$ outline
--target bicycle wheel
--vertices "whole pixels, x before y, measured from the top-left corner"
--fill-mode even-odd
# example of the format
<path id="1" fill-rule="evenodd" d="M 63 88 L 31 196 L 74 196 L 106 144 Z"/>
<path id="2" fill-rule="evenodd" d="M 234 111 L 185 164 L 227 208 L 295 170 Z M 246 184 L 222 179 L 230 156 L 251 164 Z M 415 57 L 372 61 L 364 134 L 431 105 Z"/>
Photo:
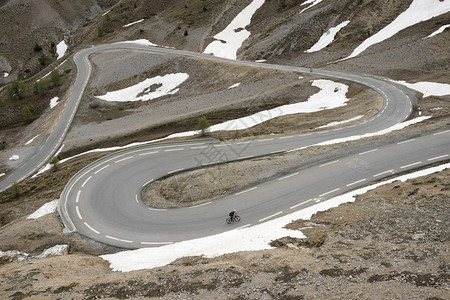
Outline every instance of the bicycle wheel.
<path id="1" fill-rule="evenodd" d="M 237 216 L 237 214 L 234 218 L 235 223 L 236 222 L 239 222 L 240 220 L 240 216 Z"/>
<path id="2" fill-rule="evenodd" d="M 226 219 L 226 223 L 229 224 L 231 223 L 231 218 L 230 217 Z"/>

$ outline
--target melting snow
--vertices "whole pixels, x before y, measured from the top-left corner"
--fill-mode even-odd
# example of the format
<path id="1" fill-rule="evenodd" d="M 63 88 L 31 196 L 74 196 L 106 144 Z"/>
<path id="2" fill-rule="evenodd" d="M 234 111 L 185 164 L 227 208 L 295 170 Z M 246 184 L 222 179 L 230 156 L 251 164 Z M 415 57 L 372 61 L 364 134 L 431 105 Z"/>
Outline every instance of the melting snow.
<path id="1" fill-rule="evenodd" d="M 434 0 L 413 0 L 413 1 L 407 10 L 400 14 L 394 21 L 378 32 L 367 39 L 354 50 L 352 54 L 343 60 L 357 56 L 369 47 L 373 45 L 381 42 L 393 36 L 400 31 L 415 24 L 425 21 L 450 11 L 450 1 Z"/>
<path id="2" fill-rule="evenodd" d="M 321 50 L 333 42 L 335 36 L 339 31 L 350 23 L 350 21 L 345 21 L 335 27 L 330 28 L 329 30 L 322 35 L 318 42 L 309 49 L 305 51 L 305 52 L 309 53 Z"/>
<path id="3" fill-rule="evenodd" d="M 323 1 L 321 0 L 309 0 L 305 1 L 302 5 L 310 4 L 309 6 L 305 8 L 301 11 L 299 12 L 301 13 L 314 6 L 320 3 L 321 2 Z"/>
<path id="4" fill-rule="evenodd" d="M 302 102 L 280 106 L 273 109 L 262 111 L 249 116 L 229 121 L 219 124 L 211 126 L 209 131 L 232 130 L 240 130 L 252 127 L 259 124 L 277 117 L 293 114 L 317 112 L 318 111 L 327 109 L 331 109 L 346 105 L 346 103 L 349 99 L 345 96 L 349 87 L 341 83 L 320 79 L 322 80 L 314 80 L 312 85 L 320 88 L 319 92 L 309 97 L 306 102 Z"/>
<path id="5" fill-rule="evenodd" d="M 40 255 L 33 257 L 34 258 L 45 258 L 51 256 L 55 256 L 68 255 L 69 245 L 66 244 L 62 244 L 60 245 L 56 245 L 43 251 Z"/>
<path id="6" fill-rule="evenodd" d="M 227 88 L 230 89 L 240 86 L 241 83 L 236 83 L 234 84 Z"/>
<path id="7" fill-rule="evenodd" d="M 58 199 L 57 199 L 47 203 L 42 206 L 32 214 L 27 217 L 27 219 L 37 219 L 48 214 L 55 212 L 57 207 Z"/>
<path id="8" fill-rule="evenodd" d="M 64 40 L 59 43 L 58 43 L 56 47 L 56 51 L 58 55 L 57 59 L 58 59 L 62 58 L 65 54 L 68 48 L 68 47 Z"/>
<path id="9" fill-rule="evenodd" d="M 144 39 L 140 39 L 138 40 L 130 41 L 126 41 L 118 42 L 118 44 L 123 43 L 129 43 L 138 44 L 146 46 L 157 46 L 157 45 L 152 43 L 148 40 Z"/>
<path id="10" fill-rule="evenodd" d="M 390 80 L 393 82 L 398 83 L 416 91 L 422 93 L 424 98 L 430 96 L 441 96 L 450 95 L 450 84 L 439 83 L 433 82 L 426 82 L 408 83 L 404 81 L 398 81 Z"/>
<path id="11" fill-rule="evenodd" d="M 50 102 L 50 109 L 52 109 L 58 104 L 59 104 L 58 100 L 60 99 L 57 97 L 55 97 L 51 99 Z"/>
<path id="12" fill-rule="evenodd" d="M 143 19 L 136 21 L 125 25 L 122 27 L 125 27 L 123 28 L 128 27 L 141 22 L 145 20 Z"/>
<path id="13" fill-rule="evenodd" d="M 29 254 L 24 252 L 21 252 L 16 250 L 8 251 L 4 252 L 0 250 L 0 258 L 3 257 L 9 257 L 12 262 L 15 259 L 17 259 L 17 261 L 22 261 L 26 260 L 29 256 Z"/>
<path id="14" fill-rule="evenodd" d="M 10 157 L 9 160 L 14 161 L 18 160 L 19 159 L 19 155 L 14 155 Z"/>
<path id="15" fill-rule="evenodd" d="M 27 253 L 15 250 L 11 251 L 5 251 L 7 252 L 0 251 L 0 258 L 3 257 L 9 257 L 11 261 L 17 260 L 18 261 L 23 261 L 30 258 L 45 258 L 51 256 L 68 255 L 69 245 L 64 244 L 62 245 L 56 245 L 43 251 L 40 255 L 35 256 L 31 256 Z"/>
<path id="16" fill-rule="evenodd" d="M 216 41 L 211 42 L 205 49 L 203 53 L 210 54 L 220 57 L 232 59 L 236 59 L 238 50 L 246 39 L 250 36 L 250 32 L 245 29 L 246 26 L 250 24 L 253 14 L 264 4 L 265 0 L 253 0 L 248 6 L 241 11 L 223 31 L 215 35 L 214 37 Z"/>
<path id="17" fill-rule="evenodd" d="M 437 30 L 425 38 L 429 38 L 439 34 L 443 32 L 444 32 L 445 29 L 450 27 L 450 24 L 446 25 L 441 26 L 438 30 Z"/>
<path id="18" fill-rule="evenodd" d="M 95 96 L 98 98 L 107 101 L 121 102 L 136 101 L 146 101 L 167 95 L 174 94 L 178 91 L 178 86 L 186 80 L 188 79 L 189 75 L 185 73 L 176 73 L 174 74 L 169 74 L 162 76 L 158 76 L 147 79 L 133 86 L 119 90 L 111 92 L 101 96 Z"/>

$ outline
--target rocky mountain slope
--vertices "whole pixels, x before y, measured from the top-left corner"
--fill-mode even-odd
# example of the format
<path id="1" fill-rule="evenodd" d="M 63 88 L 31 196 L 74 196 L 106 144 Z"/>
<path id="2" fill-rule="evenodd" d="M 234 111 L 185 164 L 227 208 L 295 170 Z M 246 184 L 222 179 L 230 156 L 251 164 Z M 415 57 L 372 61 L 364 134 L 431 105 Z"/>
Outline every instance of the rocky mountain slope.
<path id="1" fill-rule="evenodd" d="M 294 221 L 291 228 L 300 229 L 308 236 L 305 240 L 282 239 L 274 242 L 275 250 L 231 254 L 211 259 L 200 257 L 182 258 L 163 268 L 125 273 L 113 272 L 98 255 L 122 250 L 99 244 L 76 234 L 64 234 L 61 221 L 56 213 L 34 220 L 26 220 L 27 216 L 43 204 L 58 197 L 69 177 L 102 154 L 94 154 L 75 159 L 54 171 L 24 181 L 19 187 L 0 194 L 0 251 L 17 250 L 30 254 L 25 261 L 21 255 L 0 255 L 0 298 L 13 299 L 135 298 L 194 299 L 448 299 L 449 279 L 449 170 L 403 183 L 393 183 L 360 196 L 357 201 L 315 215 L 312 219 Z M 24 143 L 39 133 L 48 131 L 61 108 L 50 110 L 48 104 L 50 98 L 58 96 L 63 103 L 77 73 L 70 59 L 58 68 L 63 75 L 61 84 L 43 93 L 34 93 L 33 82 L 59 65 L 52 44 L 64 40 L 69 46 L 66 57 L 89 45 L 127 40 L 146 39 L 155 44 L 201 52 L 251 0 L 125 0 L 118 2 L 110 0 L 41 1 L 25 0 L 0 0 L 0 149 L 1 173 L 10 169 L 8 158 L 22 149 Z M 252 97 L 265 97 L 260 109 L 305 99 L 313 92 L 307 77 L 298 85 L 298 75 L 238 68 L 183 59 L 147 58 L 135 53 L 109 53 L 92 57 L 94 74 L 67 140 L 66 156 L 95 147 L 161 137 L 174 131 L 191 130 L 199 115 L 206 114 L 218 122 L 254 111 Z M 449 83 L 449 29 L 429 40 L 430 34 L 450 22 L 450 12 L 409 27 L 349 60 L 337 61 L 350 55 L 357 46 L 389 24 L 411 4 L 412 0 L 345 0 L 341 1 L 267 0 L 256 12 L 247 28 L 252 33 L 237 53 L 239 59 L 253 60 L 262 59 L 275 63 L 371 74 L 409 82 L 430 81 Z M 93 97 L 114 87 L 131 85 L 147 77 L 187 69 L 196 74 L 180 90 L 179 94 L 157 101 L 157 108 L 165 113 L 156 118 L 149 118 L 155 107 L 141 103 L 119 105 L 100 102 Z M 449 96 L 423 97 L 417 92 L 419 112 L 433 117 L 406 134 L 420 134 L 429 130 L 449 128 Z M 318 52 L 306 53 L 325 32 L 347 20 L 352 21 L 337 33 L 333 43 Z M 296 125 L 303 130 L 324 124 L 328 120 L 338 121 L 342 112 L 314 115 Z M 28 87 L 22 99 L 8 100 L 7 86 L 18 78 Z M 58 244 L 69 244 L 69 255 L 42 258 L 31 258 Z M 249 92 L 217 92 L 218 88 L 234 84 L 238 78 Z M 23 107 L 31 104 L 35 107 L 33 123 L 23 122 Z M 357 86 L 352 86 L 353 94 L 378 101 L 373 95 Z M 114 82 L 112 74 L 118 70 L 121 77 Z M 260 93 L 262 85 L 270 89 L 264 94 Z M 276 121 L 269 130 L 277 132 Z M 223 99 L 235 105 L 225 107 Z M 123 26 L 142 19 L 137 25 Z M 318 3 L 301 13 L 309 4 Z M 239 136 L 219 136 L 219 138 L 234 138 Z M 36 43 L 43 48 L 36 52 Z"/>

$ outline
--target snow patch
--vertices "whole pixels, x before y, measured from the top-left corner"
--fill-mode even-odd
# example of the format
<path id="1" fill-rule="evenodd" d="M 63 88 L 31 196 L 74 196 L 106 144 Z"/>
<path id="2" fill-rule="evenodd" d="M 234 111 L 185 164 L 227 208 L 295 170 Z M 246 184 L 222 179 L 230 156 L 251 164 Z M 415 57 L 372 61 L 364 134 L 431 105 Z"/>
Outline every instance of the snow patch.
<path id="1" fill-rule="evenodd" d="M 37 219 L 41 217 L 51 213 L 56 212 L 57 207 L 58 199 L 57 199 L 47 203 L 42 206 L 32 214 L 27 217 L 27 219 Z"/>
<path id="2" fill-rule="evenodd" d="M 415 24 L 425 21 L 450 11 L 450 1 L 434 0 L 413 0 L 413 1 L 407 10 L 402 13 L 391 23 L 378 32 L 367 39 L 355 49 L 351 55 L 341 60 L 344 60 L 355 57 L 371 46 L 381 42 L 393 36 L 400 31 Z"/>
<path id="3" fill-rule="evenodd" d="M 35 256 L 31 256 L 27 253 L 15 250 L 3 252 L 4 251 L 0 251 L 0 258 L 5 257 L 9 257 L 9 262 L 16 261 L 23 261 L 32 258 L 38 258 L 36 259 L 45 258 L 50 256 L 54 256 L 67 255 L 69 250 L 69 245 L 65 244 L 61 244 L 63 245 L 56 245 L 43 251 L 40 255 Z"/>
<path id="4" fill-rule="evenodd" d="M 250 36 L 250 32 L 244 28 L 250 24 L 253 14 L 264 4 L 265 0 L 253 0 L 248 6 L 241 11 L 223 31 L 213 36 L 216 40 L 210 43 L 205 49 L 203 53 L 210 54 L 220 57 L 232 59 L 236 59 L 238 50 L 246 39 Z"/>
<path id="5" fill-rule="evenodd" d="M 59 101 L 59 97 L 55 97 L 51 99 L 50 102 L 50 109 L 53 109 L 58 103 L 59 105 L 58 99 Z"/>
<path id="6" fill-rule="evenodd" d="M 185 73 L 177 73 L 173 74 L 169 74 L 162 76 L 158 76 L 151 78 L 149 78 L 133 86 L 119 90 L 107 93 L 101 96 L 95 96 L 98 98 L 107 101 L 121 102 L 136 101 L 146 101 L 167 95 L 175 94 L 178 90 L 178 86 L 186 80 L 188 79 L 189 75 Z"/>
<path id="7" fill-rule="evenodd" d="M 302 6 L 305 5 L 310 4 L 309 6 L 305 8 L 301 11 L 299 12 L 302 13 L 308 9 L 320 3 L 321 2 L 323 1 L 321 0 L 308 0 L 306 1 L 302 4 Z"/>
<path id="8" fill-rule="evenodd" d="M 125 27 L 123 28 L 128 27 L 141 22 L 145 20 L 144 19 L 140 19 L 140 20 L 127 24 L 122 27 Z"/>
<path id="9" fill-rule="evenodd" d="M 10 157 L 9 160 L 14 161 L 18 160 L 19 159 L 19 155 L 14 155 Z"/>
<path id="10" fill-rule="evenodd" d="M 58 59 L 62 58 L 65 54 L 68 48 L 68 47 L 64 40 L 59 43 L 58 43 L 56 47 L 56 51 L 58 55 L 57 59 Z"/>
<path id="11" fill-rule="evenodd" d="M 140 39 L 138 40 L 130 41 L 126 41 L 118 42 L 118 44 L 123 43 L 130 43 L 142 45 L 147 46 L 159 46 L 157 45 L 152 43 L 148 40 L 144 39 Z"/>
<path id="12" fill-rule="evenodd" d="M 444 32 L 445 29 L 450 27 L 450 24 L 446 24 L 448 25 L 444 25 L 442 26 L 437 30 L 425 38 L 423 39 L 430 38 L 443 32 Z"/>
<path id="13" fill-rule="evenodd" d="M 409 88 L 417 91 L 423 94 L 423 97 L 436 96 L 441 96 L 450 95 L 450 84 L 439 83 L 433 82 L 426 82 L 408 83 L 404 81 L 399 81 L 391 80 L 391 81 L 405 86 Z"/>
<path id="14" fill-rule="evenodd" d="M 310 53 L 318 51 L 326 47 L 334 41 L 335 36 L 339 31 L 350 23 L 350 21 L 345 21 L 335 27 L 330 28 L 329 30 L 322 35 L 318 42 L 309 49 L 304 52 L 309 53 Z"/>
<path id="15" fill-rule="evenodd" d="M 241 83 L 236 83 L 234 84 L 227 88 L 230 89 L 240 86 Z"/>
<path id="16" fill-rule="evenodd" d="M 3 77 L 5 78 L 9 76 L 9 73 L 5 72 L 4 71 Z"/>
<path id="17" fill-rule="evenodd" d="M 249 116 L 214 125 L 210 127 L 210 131 L 231 130 L 240 130 L 249 128 L 278 117 L 286 115 L 294 114 L 315 112 L 327 109 L 331 109 L 346 105 L 346 103 L 349 99 L 345 96 L 348 90 L 348 86 L 344 84 L 335 82 L 330 80 L 313 80 L 312 85 L 321 89 L 319 92 L 309 97 L 306 102 L 302 102 L 280 106 L 273 109 L 262 111 Z"/>
<path id="18" fill-rule="evenodd" d="M 29 254 L 24 252 L 21 252 L 16 250 L 8 251 L 4 252 L 0 250 L 0 258 L 7 257 L 9 257 L 9 261 L 22 261 L 26 260 L 29 256 Z"/>
<path id="19" fill-rule="evenodd" d="M 40 255 L 33 257 L 34 258 L 45 258 L 51 256 L 56 256 L 67 255 L 69 250 L 69 245 L 65 244 L 60 244 L 62 245 L 56 245 L 43 251 Z"/>

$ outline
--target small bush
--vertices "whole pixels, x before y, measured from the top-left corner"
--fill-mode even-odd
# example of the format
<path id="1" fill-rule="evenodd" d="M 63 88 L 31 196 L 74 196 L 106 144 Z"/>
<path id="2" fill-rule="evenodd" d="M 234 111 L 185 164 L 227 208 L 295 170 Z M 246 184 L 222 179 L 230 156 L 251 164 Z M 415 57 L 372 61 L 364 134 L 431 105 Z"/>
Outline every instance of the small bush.
<path id="1" fill-rule="evenodd" d="M 35 43 L 34 50 L 36 52 L 42 51 L 42 47 L 37 43 Z"/>

